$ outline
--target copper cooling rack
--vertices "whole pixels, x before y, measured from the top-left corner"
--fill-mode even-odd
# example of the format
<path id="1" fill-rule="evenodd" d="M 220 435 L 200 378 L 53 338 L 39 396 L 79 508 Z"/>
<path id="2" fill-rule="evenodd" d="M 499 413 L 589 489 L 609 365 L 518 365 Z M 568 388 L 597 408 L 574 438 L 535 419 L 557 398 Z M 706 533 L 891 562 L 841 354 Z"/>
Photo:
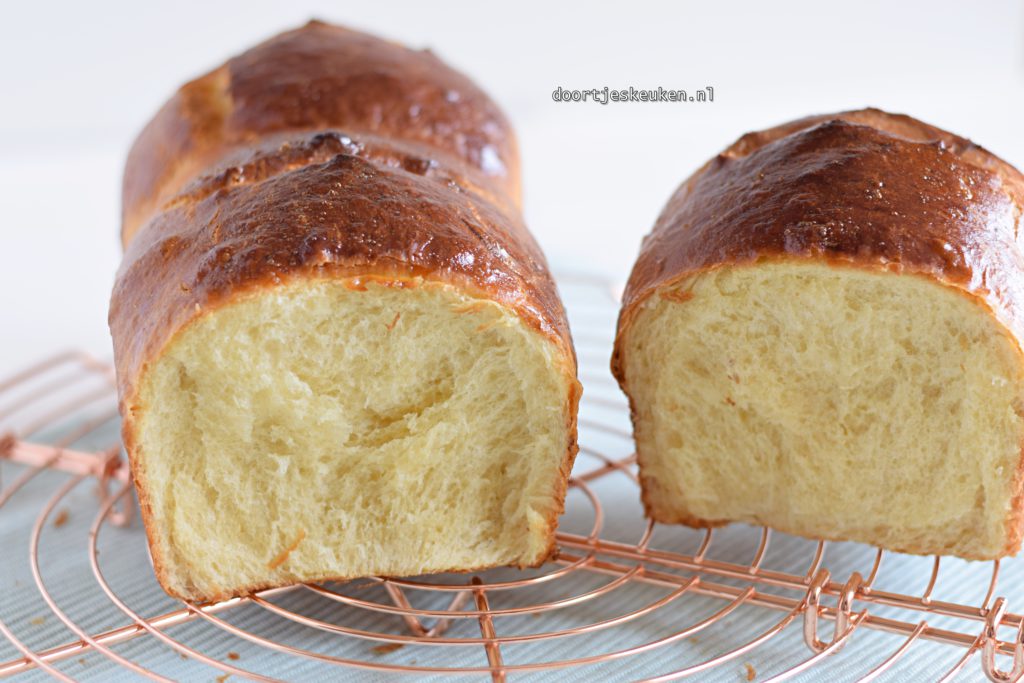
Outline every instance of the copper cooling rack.
<path id="1" fill-rule="evenodd" d="M 625 403 L 606 370 L 615 310 L 613 290 L 597 278 L 565 277 L 561 286 L 572 316 L 585 390 L 581 414 L 581 448 L 558 538 L 559 552 L 547 566 L 531 571 L 496 570 L 477 574 L 368 580 L 270 590 L 217 604 L 174 603 L 154 581 L 117 432 L 112 371 L 108 364 L 75 352 L 53 357 L 0 383 L 0 677 L 54 677 L 64 680 L 106 680 L 137 675 L 159 680 L 278 680 L 478 677 L 486 679 L 605 680 L 671 680 L 695 675 L 702 680 L 855 680 L 1018 680 L 1024 672 L 1024 618 L 1007 607 L 1024 599 L 1022 560 L 987 563 L 903 556 L 852 544 L 824 544 L 739 525 L 708 532 L 648 524 L 642 517 Z"/>

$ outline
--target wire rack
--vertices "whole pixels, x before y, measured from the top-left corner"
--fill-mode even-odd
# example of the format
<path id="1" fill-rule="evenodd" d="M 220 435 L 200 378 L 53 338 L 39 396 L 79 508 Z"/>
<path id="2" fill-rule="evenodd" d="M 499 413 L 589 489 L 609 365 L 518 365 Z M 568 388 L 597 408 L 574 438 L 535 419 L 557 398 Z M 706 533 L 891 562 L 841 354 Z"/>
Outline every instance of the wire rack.
<path id="1" fill-rule="evenodd" d="M 385 677 L 584 680 L 673 680 L 695 675 L 702 680 L 849 680 L 1019 680 L 1024 670 L 1024 618 L 1008 610 L 1009 600 L 1024 600 L 1024 568 L 1019 561 L 976 563 L 899 555 L 854 544 L 824 544 L 742 525 L 707 532 L 653 524 L 643 520 L 626 405 L 606 369 L 616 308 L 613 290 L 602 280 L 577 276 L 560 278 L 572 319 L 585 389 L 581 413 L 581 447 L 558 537 L 558 554 L 538 570 L 499 569 L 476 574 L 364 580 L 274 589 L 212 605 L 174 602 L 156 585 L 119 440 L 112 371 L 108 364 L 75 352 L 56 356 L 0 382 L 0 677 L 106 680 L 137 675 L 158 680 L 224 680 L 229 676 L 265 681 L 335 678 L 378 680 Z"/>

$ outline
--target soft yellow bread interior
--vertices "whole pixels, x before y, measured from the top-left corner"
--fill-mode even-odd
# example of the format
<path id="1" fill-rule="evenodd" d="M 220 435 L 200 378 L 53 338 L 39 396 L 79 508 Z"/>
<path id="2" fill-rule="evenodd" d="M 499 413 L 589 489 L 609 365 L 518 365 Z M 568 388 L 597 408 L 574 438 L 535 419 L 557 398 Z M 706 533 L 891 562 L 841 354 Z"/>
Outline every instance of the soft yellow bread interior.
<path id="1" fill-rule="evenodd" d="M 541 562 L 548 553 L 564 486 L 563 468 L 568 448 L 570 377 L 556 345 L 501 305 L 461 295 L 452 287 L 437 285 L 399 288 L 373 284 L 354 288 L 336 280 L 282 286 L 214 310 L 186 328 L 146 374 L 137 413 L 142 484 L 151 509 L 150 532 L 165 587 L 181 597 L 218 598 L 271 584 L 374 575 L 402 575 Z"/>
<path id="2" fill-rule="evenodd" d="M 1017 537 L 1011 517 L 1022 447 L 1022 379 L 1019 347 L 986 309 L 965 294 L 925 278 L 795 261 L 720 268 L 657 291 L 643 303 L 621 349 L 626 381 L 633 402 L 645 503 L 655 520 L 701 526 L 726 521 L 746 521 L 817 538 L 855 540 L 914 553 L 951 553 L 970 558 L 991 558 L 1013 551 Z"/>

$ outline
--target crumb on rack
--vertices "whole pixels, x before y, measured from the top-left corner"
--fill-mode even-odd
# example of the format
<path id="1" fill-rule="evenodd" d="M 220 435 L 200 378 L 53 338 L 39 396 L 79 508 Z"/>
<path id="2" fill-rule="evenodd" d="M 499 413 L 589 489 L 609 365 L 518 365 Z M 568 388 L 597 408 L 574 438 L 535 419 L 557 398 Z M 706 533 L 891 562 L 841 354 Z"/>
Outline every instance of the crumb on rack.
<path id="1" fill-rule="evenodd" d="M 78 663 L 83 666 L 87 666 L 88 665 L 88 661 L 85 657 L 81 657 L 77 659 Z"/>
<path id="2" fill-rule="evenodd" d="M 306 533 L 304 530 L 300 530 L 295 540 L 272 560 L 267 565 L 269 569 L 277 569 L 286 562 L 289 556 L 299 545 L 306 538 Z"/>
<path id="3" fill-rule="evenodd" d="M 374 654 L 382 655 L 394 652 L 404 647 L 404 643 L 385 643 L 387 644 L 382 644 L 372 647 L 371 650 Z"/>
<path id="4" fill-rule="evenodd" d="M 53 524 L 54 528 L 60 528 L 66 524 L 69 518 L 69 511 L 65 508 L 60 510 L 59 510 L 54 519 Z"/>
<path id="5" fill-rule="evenodd" d="M 391 323 L 385 325 L 388 332 L 392 331 L 395 327 L 399 321 L 401 315 L 399 311 L 395 315 Z"/>
<path id="6" fill-rule="evenodd" d="M 691 300 L 694 296 L 693 292 L 689 290 L 669 290 L 660 292 L 660 295 L 662 299 L 673 301 L 681 303 Z"/>
<path id="7" fill-rule="evenodd" d="M 216 677 L 215 680 L 218 683 L 223 683 L 229 678 L 231 674 L 226 673 Z"/>
<path id="8" fill-rule="evenodd" d="M 748 681 L 753 681 L 756 676 L 756 671 L 754 667 L 749 663 L 745 663 L 746 679 Z"/>
<path id="9" fill-rule="evenodd" d="M 237 652 L 231 651 L 227 653 L 227 656 L 229 660 L 236 660 L 240 659 L 240 655 Z"/>
<path id="10" fill-rule="evenodd" d="M 43 625 L 47 619 L 43 616 L 38 616 L 30 619 L 30 624 L 37 626 Z"/>

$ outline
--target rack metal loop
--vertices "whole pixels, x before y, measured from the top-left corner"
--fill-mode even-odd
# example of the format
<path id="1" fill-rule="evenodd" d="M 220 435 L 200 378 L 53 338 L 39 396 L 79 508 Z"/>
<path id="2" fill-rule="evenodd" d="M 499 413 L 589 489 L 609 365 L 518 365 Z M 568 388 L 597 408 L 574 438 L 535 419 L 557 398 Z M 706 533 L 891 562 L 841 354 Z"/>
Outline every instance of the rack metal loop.
<path id="1" fill-rule="evenodd" d="M 820 653 L 833 646 L 832 654 L 838 653 L 847 642 L 838 642 L 855 626 L 851 619 L 853 602 L 864 581 L 859 572 L 854 572 L 841 591 L 837 605 L 833 638 L 827 643 L 819 639 L 818 634 L 819 617 L 824 608 L 821 604 L 821 594 L 830 582 L 830 572 L 823 567 L 814 576 L 808 589 L 805 601 L 803 632 L 805 642 L 813 652 Z"/>
<path id="2" fill-rule="evenodd" d="M 985 674 L 990 680 L 999 683 L 1016 682 L 1024 678 L 1024 620 L 1018 628 L 1014 644 L 1013 661 L 1013 668 L 1008 672 L 1000 670 L 997 666 L 995 658 L 998 646 L 998 629 L 1003 620 L 1006 609 L 1006 599 L 1001 597 L 996 599 L 987 616 L 983 634 L 984 642 L 982 650 L 982 667 Z"/>

